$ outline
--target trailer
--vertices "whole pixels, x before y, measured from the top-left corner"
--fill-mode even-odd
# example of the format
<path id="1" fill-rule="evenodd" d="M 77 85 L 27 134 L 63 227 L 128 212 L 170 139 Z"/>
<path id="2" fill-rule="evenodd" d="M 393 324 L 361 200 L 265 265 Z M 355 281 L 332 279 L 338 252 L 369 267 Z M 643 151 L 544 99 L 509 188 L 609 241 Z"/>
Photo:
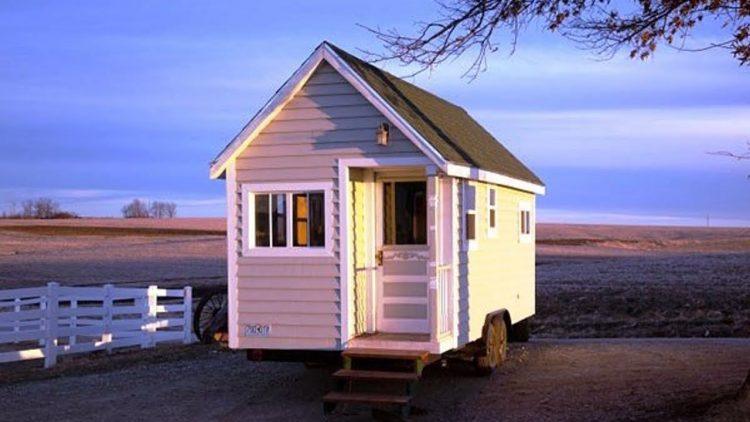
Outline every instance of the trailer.
<path id="1" fill-rule="evenodd" d="M 250 359 L 308 361 L 335 355 L 344 365 L 334 376 L 350 388 L 357 383 L 388 382 L 413 385 L 426 365 L 447 353 L 470 352 L 479 371 L 489 374 L 504 361 L 508 338 L 528 339 L 529 321 L 535 309 L 535 197 L 546 192 L 542 181 L 461 108 L 361 60 L 325 41 L 317 48 L 211 164 L 210 177 L 225 180 L 227 199 L 228 255 L 227 324 L 229 348 L 246 350 Z M 337 390 L 323 398 L 327 412 L 337 403 L 362 403 L 374 406 L 393 405 L 408 409 L 412 389 L 391 395 Z M 407 362 L 407 372 L 384 371 L 393 362 Z"/>

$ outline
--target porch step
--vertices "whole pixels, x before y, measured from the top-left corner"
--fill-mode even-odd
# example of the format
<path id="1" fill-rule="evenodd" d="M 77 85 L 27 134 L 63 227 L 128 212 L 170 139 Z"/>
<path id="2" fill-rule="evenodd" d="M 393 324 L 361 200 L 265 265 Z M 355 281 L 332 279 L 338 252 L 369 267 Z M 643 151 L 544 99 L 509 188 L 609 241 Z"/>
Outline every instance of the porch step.
<path id="1" fill-rule="evenodd" d="M 360 348 L 351 348 L 343 351 L 342 356 L 346 358 L 388 359 L 393 360 L 406 360 L 413 361 L 418 360 L 424 362 L 428 360 L 430 354 L 429 351 L 411 350 L 392 350 L 382 349 Z"/>
<path id="2" fill-rule="evenodd" d="M 323 397 L 323 403 L 336 403 L 361 404 L 374 406 L 383 405 L 395 405 L 404 406 L 409 404 L 411 400 L 411 397 L 406 395 L 397 395 L 373 393 L 349 392 L 344 392 L 334 391 L 327 394 Z"/>
<path id="3" fill-rule="evenodd" d="M 338 378 L 362 380 L 383 381 L 399 381 L 410 382 L 419 380 L 419 375 L 414 372 L 403 372 L 381 371 L 360 370 L 340 369 L 333 374 L 333 377 Z"/>

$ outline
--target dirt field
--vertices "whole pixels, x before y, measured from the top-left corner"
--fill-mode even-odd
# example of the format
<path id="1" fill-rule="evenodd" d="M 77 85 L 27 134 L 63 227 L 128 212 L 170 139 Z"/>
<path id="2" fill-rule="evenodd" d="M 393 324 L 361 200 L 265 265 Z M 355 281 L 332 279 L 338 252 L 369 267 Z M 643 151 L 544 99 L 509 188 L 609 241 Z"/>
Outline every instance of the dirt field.
<path id="1" fill-rule="evenodd" d="M 39 285 L 52 281 L 70 285 L 102 284 L 106 282 L 119 284 L 146 285 L 155 283 L 169 288 L 186 285 L 223 284 L 226 279 L 226 256 L 225 223 L 223 219 L 176 219 L 168 220 L 138 219 L 88 219 L 33 221 L 29 220 L 0 220 L 0 288 L 9 288 Z"/>
<path id="2" fill-rule="evenodd" d="M 415 420 L 505 420 L 529 421 L 552 420 L 710 420 L 741 421 L 750 419 L 750 398 L 737 399 L 737 393 L 750 368 L 750 340 L 683 339 L 679 340 L 538 340 L 522 345 L 512 344 L 509 361 L 491 378 L 477 377 L 465 363 L 450 363 L 446 369 L 437 364 L 427 368 L 415 399 Z M 95 357 L 70 358 L 53 371 L 32 370 L 24 382 L 0 379 L 0 400 L 3 420 L 24 421 L 49 420 L 158 420 L 163 421 L 206 420 L 238 421 L 251 420 L 322 420 L 321 397 L 330 387 L 327 369 L 306 370 L 301 364 L 247 362 L 241 353 L 217 351 L 201 345 Z M 369 420 L 370 414 L 357 406 L 337 410 L 332 420 Z"/>
<path id="3" fill-rule="evenodd" d="M 750 229 L 694 228 L 541 224 L 538 229 L 537 288 L 537 312 L 534 328 L 535 336 L 547 337 L 750 337 L 750 244 Z M 224 219 L 156 220 L 90 219 L 40 221 L 20 220 L 0 220 L 0 289 L 41 284 L 51 281 L 74 285 L 112 283 L 136 285 L 157 284 L 170 287 L 212 285 L 222 285 L 226 281 Z"/>

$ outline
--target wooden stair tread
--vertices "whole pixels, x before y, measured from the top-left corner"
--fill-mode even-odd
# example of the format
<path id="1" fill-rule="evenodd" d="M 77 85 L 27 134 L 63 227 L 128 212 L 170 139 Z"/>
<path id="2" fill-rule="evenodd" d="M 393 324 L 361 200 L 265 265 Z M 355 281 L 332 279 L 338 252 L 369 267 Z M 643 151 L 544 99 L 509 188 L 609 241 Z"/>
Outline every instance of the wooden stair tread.
<path id="1" fill-rule="evenodd" d="M 333 374 L 334 377 L 341 378 L 368 380 L 406 381 L 415 381 L 419 379 L 419 375 L 414 372 L 404 372 L 382 371 L 362 370 L 340 369 Z"/>
<path id="2" fill-rule="evenodd" d="M 404 395 L 396 395 L 375 393 L 345 392 L 334 391 L 327 394 L 323 397 L 323 402 L 351 403 L 358 404 L 381 405 L 395 404 L 398 405 L 405 405 L 409 404 L 411 397 Z"/>
<path id="3" fill-rule="evenodd" d="M 409 350 L 391 350 L 363 348 L 351 348 L 343 351 L 341 356 L 352 358 L 368 358 L 381 359 L 404 360 L 419 360 L 426 361 L 429 356 L 429 351 Z"/>

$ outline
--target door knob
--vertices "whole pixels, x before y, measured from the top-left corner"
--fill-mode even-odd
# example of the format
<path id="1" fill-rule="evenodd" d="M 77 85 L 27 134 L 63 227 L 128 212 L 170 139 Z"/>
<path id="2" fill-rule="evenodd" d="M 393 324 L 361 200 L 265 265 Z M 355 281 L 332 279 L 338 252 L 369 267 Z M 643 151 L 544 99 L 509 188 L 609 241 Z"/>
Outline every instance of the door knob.
<path id="1" fill-rule="evenodd" d="M 375 255 L 375 258 L 377 266 L 382 266 L 383 264 L 383 252 L 382 250 L 378 250 Z"/>

